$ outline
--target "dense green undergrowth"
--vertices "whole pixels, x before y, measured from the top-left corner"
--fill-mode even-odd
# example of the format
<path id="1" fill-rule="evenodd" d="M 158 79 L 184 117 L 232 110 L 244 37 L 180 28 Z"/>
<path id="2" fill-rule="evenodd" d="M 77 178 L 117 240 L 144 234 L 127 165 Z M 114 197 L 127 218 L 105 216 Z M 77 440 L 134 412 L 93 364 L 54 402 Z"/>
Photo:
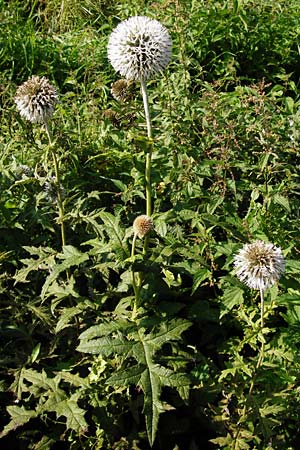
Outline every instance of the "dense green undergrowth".
<path id="1" fill-rule="evenodd" d="M 300 134 L 299 89 L 300 60 L 299 53 L 300 8 L 298 1 L 192 1 L 125 2 L 53 0 L 0 1 L 0 111 L 1 119 L 0 264 L 0 373 L 1 447 L 19 449 L 149 449 L 160 450 L 231 449 L 298 449 L 300 444 L 299 415 L 300 266 L 299 257 L 299 146 Z M 111 96 L 111 84 L 119 78 L 107 60 L 106 47 L 110 32 L 123 19 L 138 14 L 156 18 L 168 28 L 173 41 L 173 56 L 166 72 L 147 83 L 153 128 L 152 185 L 154 231 L 150 235 L 148 253 L 144 255 L 142 239 L 137 241 L 134 258 L 131 253 L 133 219 L 145 213 L 144 162 L 148 147 L 140 87 L 133 83 L 131 101 L 119 103 Z M 33 75 L 46 76 L 58 89 L 60 101 L 51 124 L 62 177 L 67 244 L 62 249 L 51 153 L 43 126 L 28 124 L 20 117 L 13 102 L 17 86 Z M 259 295 L 244 286 L 233 273 L 233 257 L 243 244 L 258 239 L 272 242 L 283 250 L 287 266 L 279 284 L 266 291 L 265 328 L 260 328 Z M 142 277 L 138 315 L 132 315 L 134 299 L 132 271 Z M 265 359 L 258 364 L 262 341 Z"/>

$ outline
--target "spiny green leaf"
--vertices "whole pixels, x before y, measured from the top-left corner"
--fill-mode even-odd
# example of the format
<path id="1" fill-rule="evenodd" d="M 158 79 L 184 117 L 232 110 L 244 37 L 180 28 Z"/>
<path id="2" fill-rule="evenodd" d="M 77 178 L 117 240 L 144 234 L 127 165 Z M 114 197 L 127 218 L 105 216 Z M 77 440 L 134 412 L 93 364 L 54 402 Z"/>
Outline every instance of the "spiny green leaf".
<path id="1" fill-rule="evenodd" d="M 123 338 L 114 338 L 104 337 L 102 338 L 96 339 L 89 341 L 82 340 L 78 347 L 77 346 L 77 351 L 84 353 L 97 354 L 108 356 L 115 353 L 118 354 L 123 354 L 127 356 L 132 352 L 133 342 L 127 341 Z"/>
<path id="2" fill-rule="evenodd" d="M 242 289 L 238 287 L 230 287 L 225 289 L 222 299 L 222 311 L 220 315 L 220 319 L 221 318 L 231 310 L 235 306 L 237 306 L 243 303 L 243 297 L 244 293 L 243 289 Z"/>
<path id="3" fill-rule="evenodd" d="M 90 383 L 89 382 L 88 377 L 83 378 L 80 376 L 76 374 L 73 374 L 69 372 L 65 371 L 61 371 L 60 374 L 61 380 L 62 380 L 69 383 L 70 384 L 77 387 L 89 388 L 90 387 Z"/>
<path id="4" fill-rule="evenodd" d="M 49 450 L 54 447 L 52 446 L 55 444 L 55 440 L 47 436 L 43 436 L 41 440 L 37 443 L 34 445 L 33 450 Z"/>
<path id="5" fill-rule="evenodd" d="M 23 406 L 19 406 L 13 405 L 14 406 L 9 406 L 8 405 L 7 410 L 10 415 L 12 420 L 6 425 L 0 434 L 0 438 L 5 436 L 6 435 L 11 431 L 13 431 L 17 428 L 27 423 L 32 418 L 36 417 L 37 415 L 36 411 L 30 410 L 26 410 Z"/>
<path id="6" fill-rule="evenodd" d="M 274 416 L 286 410 L 286 405 L 277 405 L 273 403 L 274 404 L 267 405 L 260 408 L 259 407 L 259 412 L 262 417 L 273 416 Z"/>
<path id="7" fill-rule="evenodd" d="M 29 381 L 32 385 L 30 388 L 31 392 L 39 394 L 41 389 L 45 390 L 50 396 L 55 394 L 55 398 L 60 400 L 66 396 L 63 390 L 59 388 L 59 384 L 61 380 L 60 374 L 58 374 L 53 378 L 48 377 L 45 371 L 43 370 L 39 372 L 32 369 L 24 369 L 22 372 L 23 379 Z"/>
<path id="8" fill-rule="evenodd" d="M 286 212 L 290 213 L 291 211 L 291 210 L 288 198 L 278 193 L 276 193 L 273 198 L 274 202 L 278 204 L 284 208 Z"/>
<path id="9" fill-rule="evenodd" d="M 34 256 L 36 256 L 39 258 L 32 258 L 22 259 L 21 261 L 26 267 L 21 268 L 14 277 L 15 282 L 28 282 L 27 277 L 31 271 L 47 270 L 55 264 L 55 260 L 56 252 L 50 248 L 24 247 L 24 249 Z"/>
<path id="10" fill-rule="evenodd" d="M 189 392 L 190 380 L 188 376 L 183 373 L 178 373 L 157 364 L 153 365 L 153 372 L 158 375 L 163 386 L 169 386 L 174 388 L 178 391 L 180 395 L 183 400 L 187 400 Z"/>
<path id="11" fill-rule="evenodd" d="M 78 399 L 78 394 L 74 394 L 73 396 L 60 402 L 55 405 L 54 410 L 58 416 L 56 417 L 65 416 L 67 423 L 67 429 L 71 429 L 79 433 L 83 432 L 88 428 L 87 423 L 84 417 L 85 413 L 83 409 L 79 407 L 77 403 Z"/>
<path id="12" fill-rule="evenodd" d="M 83 309 L 82 306 L 78 305 L 73 307 L 63 309 L 62 314 L 59 320 L 56 325 L 55 329 L 55 333 L 58 333 L 65 328 L 71 325 L 70 322 L 75 316 L 81 313 Z"/>
<path id="13" fill-rule="evenodd" d="M 107 384 L 112 385 L 123 386 L 138 385 L 142 374 L 143 374 L 145 370 L 145 366 L 139 364 L 129 368 L 118 371 L 118 372 L 110 377 L 106 381 Z"/>
<path id="14" fill-rule="evenodd" d="M 124 230 L 120 227 L 119 222 L 119 218 L 118 218 L 108 212 L 102 211 L 99 214 L 99 216 L 103 222 L 105 226 L 105 230 L 106 232 L 109 236 L 111 240 L 115 240 L 118 244 L 119 247 L 123 250 L 127 257 L 129 256 L 129 252 L 126 244 L 124 241 L 125 234 Z"/>
<path id="15" fill-rule="evenodd" d="M 28 303 L 27 306 L 28 309 L 45 324 L 50 327 L 53 325 L 53 318 L 48 311 L 49 311 L 47 307 L 39 306 L 37 306 L 31 303 Z"/>
<path id="16" fill-rule="evenodd" d="M 84 340 L 92 339 L 96 337 L 106 336 L 117 331 L 123 331 L 123 333 L 127 334 L 128 330 L 136 326 L 133 323 L 125 320 L 121 319 L 117 321 L 112 321 L 93 326 L 89 328 L 80 334 L 79 339 Z"/>
<path id="17" fill-rule="evenodd" d="M 42 289 L 41 296 L 43 300 L 46 295 L 50 285 L 54 282 L 60 273 L 65 271 L 74 265 L 78 266 L 89 259 L 89 255 L 87 253 L 83 253 L 74 247 L 69 245 L 64 247 L 64 252 L 62 256 L 64 258 L 62 263 L 54 265 L 50 274 L 47 278 Z"/>
<path id="18" fill-rule="evenodd" d="M 90 328 L 80 335 L 81 341 L 77 349 L 79 351 L 108 356 L 113 353 L 120 354 L 124 357 L 133 356 L 139 363 L 133 367 L 122 369 L 107 380 L 108 384 L 126 386 L 133 384 L 139 385 L 144 392 L 144 411 L 149 442 L 153 444 L 157 430 L 159 416 L 164 410 L 160 397 L 162 386 L 170 386 L 177 389 L 183 399 L 187 399 L 187 390 L 190 380 L 183 374 L 176 373 L 155 363 L 154 356 L 156 351 L 168 342 L 179 340 L 182 333 L 190 327 L 191 323 L 181 319 L 173 319 L 166 322 L 158 323 L 157 319 L 153 321 L 142 319 L 140 325 L 126 321 L 99 325 Z M 147 330 L 152 322 L 154 328 L 149 334 Z M 92 338 L 103 334 L 107 336 L 96 339 Z M 117 337 L 108 337 L 111 333 L 116 333 Z"/>
<path id="19" fill-rule="evenodd" d="M 182 333 L 185 331 L 191 326 L 191 322 L 181 319 L 173 319 L 166 322 L 162 322 L 158 330 L 156 330 L 145 336 L 145 341 L 153 348 L 158 349 L 165 343 L 174 340 L 180 339 Z"/>
<path id="20" fill-rule="evenodd" d="M 8 252 L 0 252 L 0 263 L 8 258 L 12 253 L 11 251 L 6 251 Z"/>
<path id="21" fill-rule="evenodd" d="M 147 435 L 151 447 L 153 445 L 156 435 L 158 424 L 159 416 L 164 410 L 163 406 L 160 400 L 161 386 L 160 377 L 151 370 L 151 363 L 146 371 L 144 371 L 141 378 L 139 382 L 144 394 L 144 403 L 143 412 L 145 416 Z"/>
<path id="22" fill-rule="evenodd" d="M 194 277 L 193 277 L 192 296 L 204 280 L 210 279 L 211 275 L 211 274 L 210 270 L 206 268 L 201 268 L 203 269 L 199 269 L 199 271 L 195 273 Z"/>

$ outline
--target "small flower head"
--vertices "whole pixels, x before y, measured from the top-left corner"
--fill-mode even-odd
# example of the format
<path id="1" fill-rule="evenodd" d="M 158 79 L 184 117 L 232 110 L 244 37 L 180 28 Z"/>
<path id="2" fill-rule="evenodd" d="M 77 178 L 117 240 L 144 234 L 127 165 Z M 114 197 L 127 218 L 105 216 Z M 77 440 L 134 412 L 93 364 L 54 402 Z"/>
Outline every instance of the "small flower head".
<path id="1" fill-rule="evenodd" d="M 111 93 L 115 100 L 119 101 L 120 102 L 126 102 L 131 100 L 134 96 L 133 83 L 125 79 L 120 79 L 113 83 L 111 89 Z"/>
<path id="2" fill-rule="evenodd" d="M 52 176 L 47 179 L 50 181 L 46 181 L 44 184 L 44 191 L 46 195 L 46 198 L 49 202 L 56 203 L 58 199 L 58 189 L 60 189 L 60 191 L 62 198 L 65 198 L 65 190 L 61 183 L 58 187 L 57 183 L 56 178 L 55 176 Z"/>
<path id="3" fill-rule="evenodd" d="M 151 218 L 149 216 L 145 215 L 140 215 L 135 219 L 133 223 L 133 227 L 134 235 L 140 237 L 141 239 L 145 237 L 145 235 L 149 233 L 153 228 L 153 222 Z"/>
<path id="4" fill-rule="evenodd" d="M 145 80 L 149 78 L 156 73 L 160 72 L 166 67 L 170 60 L 171 56 L 172 41 L 166 28 L 157 21 L 144 16 L 133 16 L 119 24 L 112 32 L 109 38 L 108 47 L 108 57 L 114 69 L 127 79 L 136 81 Z"/>
<path id="5" fill-rule="evenodd" d="M 21 116 L 33 123 L 45 123 L 51 118 L 54 112 L 55 105 L 58 101 L 58 96 L 55 87 L 51 85 L 45 77 L 33 76 L 17 88 L 15 99 L 14 99 Z"/>
<path id="6" fill-rule="evenodd" d="M 31 177 L 33 175 L 33 171 L 26 165 L 20 164 L 16 167 L 15 173 L 17 178 L 19 179 L 23 179 L 27 177 Z"/>
<path id="7" fill-rule="evenodd" d="M 249 287 L 254 289 L 258 289 L 263 291 L 272 286 L 277 281 L 278 281 L 285 268 L 285 261 L 281 249 L 271 243 L 267 243 L 263 241 L 258 240 L 250 244 L 245 244 L 243 248 L 236 254 L 234 260 L 235 272 L 239 279 Z"/>

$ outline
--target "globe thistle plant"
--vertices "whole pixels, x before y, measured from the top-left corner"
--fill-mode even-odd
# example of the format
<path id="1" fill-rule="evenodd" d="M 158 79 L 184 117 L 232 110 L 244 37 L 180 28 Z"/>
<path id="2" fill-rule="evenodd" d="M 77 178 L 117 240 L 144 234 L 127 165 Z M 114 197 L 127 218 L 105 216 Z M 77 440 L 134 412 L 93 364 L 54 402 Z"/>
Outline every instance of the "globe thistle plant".
<path id="1" fill-rule="evenodd" d="M 55 106 L 58 101 L 58 97 L 56 89 L 49 82 L 45 77 L 33 76 L 18 87 L 14 100 L 16 104 L 21 116 L 33 123 L 47 123 L 52 117 L 54 112 Z"/>
<path id="2" fill-rule="evenodd" d="M 57 198 L 59 213 L 59 220 L 61 227 L 61 233 L 62 245 L 64 246 L 66 242 L 65 239 L 64 214 L 63 198 L 61 188 L 59 166 L 49 125 L 49 122 L 53 115 L 58 99 L 57 89 L 52 85 L 50 83 L 46 77 L 33 76 L 18 87 L 14 100 L 16 104 L 21 116 L 33 123 L 40 123 L 44 124 L 54 165 L 56 185 L 57 185 Z"/>
<path id="3" fill-rule="evenodd" d="M 261 327 L 263 330 L 264 324 L 264 293 L 266 289 L 274 285 L 279 279 L 285 269 L 285 261 L 281 249 L 272 244 L 259 240 L 257 240 L 250 244 L 245 244 L 243 248 L 235 255 L 234 259 L 235 273 L 241 281 L 249 287 L 260 291 L 261 307 Z M 261 356 L 263 353 L 263 343 L 262 347 Z"/>
<path id="4" fill-rule="evenodd" d="M 107 51 L 109 60 L 116 71 L 128 80 L 140 81 L 143 100 L 147 130 L 149 141 L 152 141 L 152 130 L 149 109 L 147 89 L 145 81 L 158 73 L 162 72 L 168 64 L 171 58 L 172 41 L 166 28 L 159 22 L 144 16 L 133 16 L 119 24 L 112 32 L 109 38 Z M 151 199 L 151 148 L 146 155 L 145 177 L 146 201 L 146 214 L 150 217 L 152 212 Z"/>
<path id="5" fill-rule="evenodd" d="M 135 244 L 137 237 L 144 238 L 144 243 L 143 252 L 145 256 L 148 249 L 149 233 L 153 227 L 152 219 L 151 176 L 152 138 L 152 129 L 149 108 L 148 96 L 146 84 L 146 80 L 157 74 L 162 72 L 168 64 L 171 58 L 172 41 L 166 28 L 159 22 L 144 16 L 134 16 L 120 23 L 112 32 L 109 38 L 107 51 L 108 57 L 114 69 L 124 77 L 127 81 L 136 81 L 140 82 L 146 121 L 148 142 L 146 155 L 145 168 L 146 214 L 136 218 L 133 224 L 134 236 L 133 238 L 131 255 L 134 259 L 135 251 Z M 142 283 L 142 278 L 139 272 L 137 283 L 134 271 L 132 268 L 132 280 L 135 296 L 135 300 L 133 312 L 133 318 L 135 317 L 139 301 L 139 294 Z M 117 87 L 120 91 L 121 82 Z"/>
<path id="6" fill-rule="evenodd" d="M 285 269 L 285 260 L 281 250 L 273 244 L 264 242 L 265 241 L 257 240 L 250 244 L 245 244 L 241 250 L 235 255 L 234 260 L 235 272 L 239 279 L 250 288 L 259 290 L 260 294 L 260 333 L 263 337 L 264 331 L 264 294 L 265 290 L 274 285 L 279 280 Z M 262 336 L 260 350 L 256 366 L 256 371 L 262 365 L 264 357 L 265 340 Z M 255 383 L 255 376 L 251 380 L 248 396 L 250 399 Z M 246 411 L 246 404 L 241 416 L 245 417 Z"/>
<path id="7" fill-rule="evenodd" d="M 162 71 L 168 64 L 171 57 L 172 41 L 166 28 L 157 21 L 144 16 L 134 16 L 120 23 L 113 31 L 110 36 L 108 44 L 108 57 L 114 69 L 127 79 L 139 81 L 148 79 L 157 73 Z"/>
<path id="8" fill-rule="evenodd" d="M 235 256 L 234 260 L 235 272 L 239 279 L 249 287 L 255 289 L 264 291 L 278 281 L 285 268 L 285 261 L 281 249 L 276 247 L 274 244 L 258 240 L 250 244 L 245 244 L 243 248 Z"/>

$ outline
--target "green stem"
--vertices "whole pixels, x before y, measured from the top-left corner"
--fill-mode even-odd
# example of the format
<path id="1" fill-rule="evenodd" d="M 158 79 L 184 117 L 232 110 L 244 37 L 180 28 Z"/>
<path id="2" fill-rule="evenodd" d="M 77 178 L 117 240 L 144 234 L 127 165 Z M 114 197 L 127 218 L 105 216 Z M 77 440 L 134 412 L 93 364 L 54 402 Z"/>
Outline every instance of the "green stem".
<path id="1" fill-rule="evenodd" d="M 256 369 L 256 372 L 253 377 L 250 385 L 249 390 L 247 397 L 247 403 L 251 396 L 255 384 L 257 373 L 257 371 L 262 364 L 264 356 L 264 337 L 262 341 L 258 359 L 255 369 Z M 263 335 L 264 321 L 264 292 L 262 288 L 260 288 L 260 297 L 261 305 L 260 312 L 261 332 Z M 234 450 L 236 447 L 236 445 L 240 431 L 240 427 L 239 425 L 238 429 L 234 442 Z M 241 419 L 245 418 L 246 414 L 246 403 L 245 405 L 242 414 Z M 240 426 L 242 422 L 242 421 L 243 420 L 240 420 Z"/>
<path id="2" fill-rule="evenodd" d="M 152 212 L 151 191 L 151 166 L 152 146 L 151 142 L 152 138 L 152 129 L 150 115 L 149 110 L 149 106 L 147 90 L 145 80 L 141 79 L 141 88 L 143 100 L 147 130 L 147 135 L 150 142 L 150 145 L 147 146 L 146 163 L 145 169 L 146 197 L 146 214 L 150 217 Z"/>
<path id="3" fill-rule="evenodd" d="M 262 288 L 260 288 L 260 292 L 261 308 L 261 332 L 263 335 L 264 321 L 264 293 Z M 261 344 L 260 354 L 259 357 L 256 367 L 257 370 L 261 365 L 263 361 L 264 355 L 264 337 L 263 340 Z"/>
<path id="4" fill-rule="evenodd" d="M 263 331 L 264 325 L 264 296 L 262 288 L 260 288 L 260 292 L 261 308 L 261 328 Z"/>
<path id="5" fill-rule="evenodd" d="M 49 144 L 53 160 L 54 165 L 55 175 L 57 190 L 57 198 L 59 213 L 59 219 L 61 230 L 61 236 L 62 246 L 66 245 L 65 229 L 64 218 L 64 210 L 62 194 L 60 178 L 59 164 L 58 163 L 57 157 L 55 152 L 54 145 L 51 134 L 49 126 L 49 125 L 45 120 L 45 125 L 47 136 L 48 136 Z"/>
<path id="6" fill-rule="evenodd" d="M 134 304 L 132 314 L 132 320 L 136 319 L 138 304 L 139 300 L 139 296 L 140 286 L 137 284 L 134 270 L 132 267 L 132 283 L 134 291 L 135 298 L 134 300 Z M 131 257 L 134 258 L 135 254 L 135 245 L 137 237 L 137 234 L 134 234 L 133 240 L 132 242 Z"/>

